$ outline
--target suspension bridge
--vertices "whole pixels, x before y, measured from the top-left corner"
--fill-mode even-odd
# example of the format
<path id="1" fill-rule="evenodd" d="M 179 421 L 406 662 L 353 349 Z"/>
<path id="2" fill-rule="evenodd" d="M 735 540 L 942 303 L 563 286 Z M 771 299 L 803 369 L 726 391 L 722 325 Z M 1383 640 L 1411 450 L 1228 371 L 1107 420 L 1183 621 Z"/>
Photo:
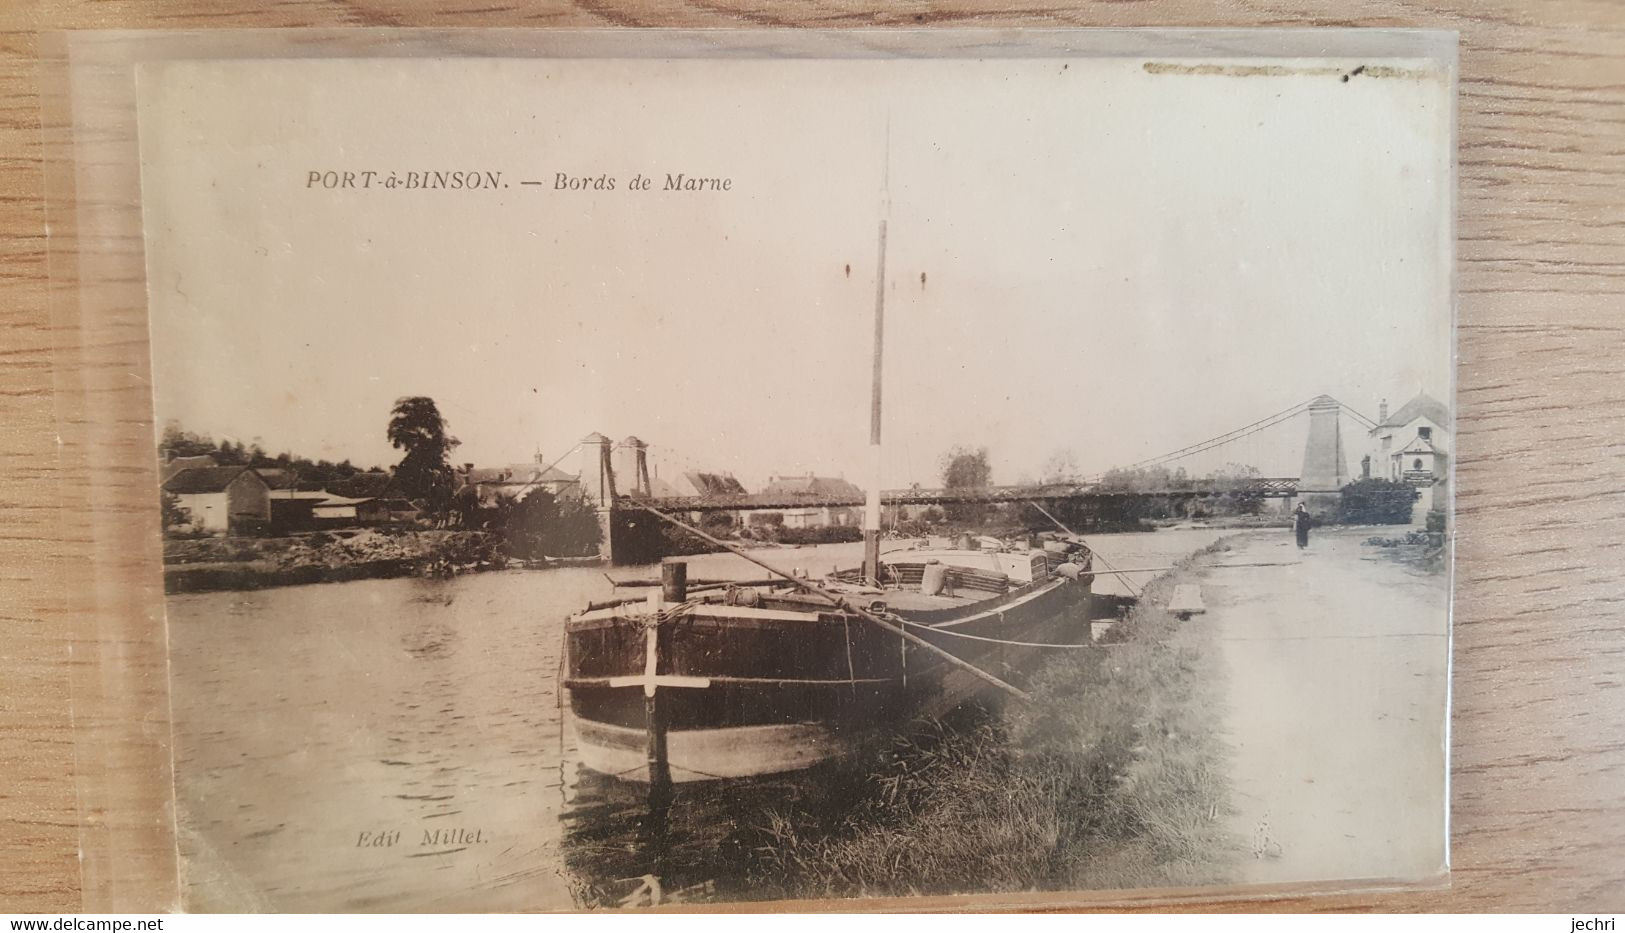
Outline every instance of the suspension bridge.
<path id="1" fill-rule="evenodd" d="M 880 498 L 884 506 L 921 506 L 1034 502 L 1047 505 L 1084 502 L 1120 502 L 1136 499 L 1188 500 L 1225 496 L 1280 500 L 1286 510 L 1303 500 L 1313 512 L 1333 508 L 1342 487 L 1351 481 L 1341 423 L 1346 416 L 1365 429 L 1377 423 L 1329 395 L 1321 395 L 1246 425 L 1187 446 L 1104 473 L 1060 482 L 953 488 L 907 488 L 882 490 Z M 603 557 L 614 560 L 615 513 L 651 508 L 670 513 L 742 512 L 813 508 L 853 508 L 865 505 L 864 491 L 854 489 L 840 493 L 716 491 L 693 495 L 656 495 L 648 464 L 648 444 L 633 436 L 618 442 L 595 432 L 576 446 L 582 455 L 579 480 L 584 498 L 598 509 L 604 530 Z M 1252 469 L 1202 478 L 1169 472 L 1168 467 L 1200 462 L 1201 456 L 1231 452 L 1263 432 L 1286 426 L 1289 430 L 1305 417 L 1307 421 L 1300 471 L 1297 476 L 1263 476 Z"/>

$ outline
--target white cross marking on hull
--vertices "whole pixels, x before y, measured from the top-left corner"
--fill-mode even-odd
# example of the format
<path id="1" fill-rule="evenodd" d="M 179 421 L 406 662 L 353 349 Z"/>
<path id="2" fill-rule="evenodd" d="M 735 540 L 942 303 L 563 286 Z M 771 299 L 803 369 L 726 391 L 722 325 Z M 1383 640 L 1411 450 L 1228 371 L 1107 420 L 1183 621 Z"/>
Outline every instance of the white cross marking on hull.
<path id="1" fill-rule="evenodd" d="M 708 688 L 711 684 L 709 678 L 674 675 L 657 675 L 658 653 L 658 627 L 650 625 L 646 630 L 645 668 L 643 675 L 615 677 L 609 678 L 609 685 L 613 687 L 642 686 L 646 697 L 654 697 L 657 687 Z"/>

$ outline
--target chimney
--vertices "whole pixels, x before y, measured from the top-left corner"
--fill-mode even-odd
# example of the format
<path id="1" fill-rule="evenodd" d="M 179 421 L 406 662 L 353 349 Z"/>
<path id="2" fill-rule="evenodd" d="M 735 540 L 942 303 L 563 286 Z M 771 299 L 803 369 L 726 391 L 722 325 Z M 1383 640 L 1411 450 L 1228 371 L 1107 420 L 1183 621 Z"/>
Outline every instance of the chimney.
<path id="1" fill-rule="evenodd" d="M 1386 398 L 1380 401 L 1378 424 L 1386 423 L 1389 413 L 1389 407 Z"/>

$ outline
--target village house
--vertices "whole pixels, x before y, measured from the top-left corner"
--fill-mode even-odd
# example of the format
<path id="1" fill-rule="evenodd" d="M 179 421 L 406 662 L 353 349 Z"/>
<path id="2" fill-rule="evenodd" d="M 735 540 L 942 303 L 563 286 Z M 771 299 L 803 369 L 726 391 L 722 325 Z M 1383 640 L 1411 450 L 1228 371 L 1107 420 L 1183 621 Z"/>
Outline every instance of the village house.
<path id="1" fill-rule="evenodd" d="M 327 498 L 329 494 L 321 490 L 301 490 L 292 485 L 281 488 L 272 488 L 270 495 L 271 519 L 273 529 L 280 532 L 307 529 L 314 526 L 314 511 L 316 506 Z"/>
<path id="2" fill-rule="evenodd" d="M 162 483 L 162 489 L 176 498 L 178 505 L 188 513 L 190 525 L 195 530 L 218 534 L 234 533 L 269 526 L 272 518 L 270 487 L 256 471 L 244 466 L 195 466 L 179 470 Z"/>
<path id="3" fill-rule="evenodd" d="M 358 499 L 385 497 L 397 497 L 401 495 L 398 484 L 392 474 L 384 471 L 363 471 L 342 479 L 328 482 L 321 488 L 330 495 Z"/>
<path id="4" fill-rule="evenodd" d="M 796 500 L 841 499 L 860 502 L 865 496 L 864 490 L 841 477 L 822 477 L 809 474 L 793 476 L 771 476 L 761 495 L 768 498 L 776 497 L 786 500 L 789 507 L 773 510 L 783 516 L 783 526 L 793 528 L 836 526 L 857 526 L 861 520 L 862 509 L 852 506 L 796 505 Z"/>
<path id="5" fill-rule="evenodd" d="M 189 529 L 219 534 L 264 533 L 282 534 L 321 528 L 336 528 L 412 522 L 419 518 L 422 511 L 402 494 L 393 475 L 383 471 L 362 472 L 325 484 L 301 482 L 297 470 L 287 467 L 220 465 L 215 455 L 177 456 L 166 449 L 158 471 L 162 490 L 176 497 L 178 505 L 190 514 Z"/>
<path id="6" fill-rule="evenodd" d="M 386 472 L 364 472 L 324 484 L 298 481 L 296 470 L 276 468 L 254 468 L 270 488 L 271 530 L 276 533 L 410 522 L 420 517 L 420 510 L 401 494 L 393 476 Z"/>
<path id="7" fill-rule="evenodd" d="M 577 476 L 546 464 L 539 452 L 533 462 L 498 467 L 482 468 L 468 462 L 457 470 L 457 482 L 460 489 L 472 486 L 481 508 L 493 508 L 504 498 L 517 500 L 540 488 L 559 499 L 581 497 L 581 485 Z"/>
<path id="8" fill-rule="evenodd" d="M 382 471 L 360 472 L 345 479 L 328 483 L 320 490 L 314 490 L 323 497 L 314 504 L 312 517 L 318 527 L 338 527 L 413 522 L 421 516 L 421 510 L 404 496 L 394 476 Z M 302 490 L 299 495 L 308 494 Z"/>
<path id="9" fill-rule="evenodd" d="M 662 478 L 657 471 L 650 476 L 650 492 L 654 498 L 743 496 L 748 494 L 742 483 L 730 473 L 720 473 L 697 471 L 683 472 L 673 479 Z"/>
<path id="10" fill-rule="evenodd" d="M 746 496 L 748 492 L 741 482 L 730 473 L 723 473 L 700 471 L 685 471 L 672 478 L 662 477 L 656 467 L 648 479 L 648 495 L 657 498 L 724 498 Z M 746 513 L 738 511 L 704 513 L 691 511 L 685 518 L 692 523 L 702 523 L 710 516 L 709 521 L 720 521 L 719 516 L 727 516 L 727 520 L 735 525 L 739 524 Z"/>
<path id="11" fill-rule="evenodd" d="M 1379 407 L 1378 425 L 1370 430 L 1374 450 L 1370 456 L 1370 475 L 1411 484 L 1421 492 L 1415 509 L 1419 515 L 1444 506 L 1447 498 L 1450 453 L 1449 412 L 1443 404 L 1424 393 L 1420 393 L 1390 415 L 1386 399 Z"/>

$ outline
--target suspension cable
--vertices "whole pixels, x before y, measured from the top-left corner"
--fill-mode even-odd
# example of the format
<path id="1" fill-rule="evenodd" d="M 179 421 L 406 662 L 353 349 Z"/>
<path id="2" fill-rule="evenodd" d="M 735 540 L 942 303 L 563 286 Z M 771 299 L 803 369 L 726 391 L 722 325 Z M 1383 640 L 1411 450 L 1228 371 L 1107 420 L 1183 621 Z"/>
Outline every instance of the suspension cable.
<path id="1" fill-rule="evenodd" d="M 1205 451 L 1275 425 L 1300 413 L 1309 406 L 1311 399 L 1255 422 L 1160 456 L 1151 458 L 1134 463 L 1122 468 L 1127 471 L 1157 465 Z M 1097 480 L 1105 473 L 1096 473 L 1093 478 Z"/>
<path id="2" fill-rule="evenodd" d="M 517 491 L 513 496 L 515 500 L 523 497 L 532 487 L 537 485 L 545 479 L 545 475 L 565 459 L 575 453 L 582 447 L 582 443 L 579 442 L 550 464 L 537 471 L 534 477 Z"/>

